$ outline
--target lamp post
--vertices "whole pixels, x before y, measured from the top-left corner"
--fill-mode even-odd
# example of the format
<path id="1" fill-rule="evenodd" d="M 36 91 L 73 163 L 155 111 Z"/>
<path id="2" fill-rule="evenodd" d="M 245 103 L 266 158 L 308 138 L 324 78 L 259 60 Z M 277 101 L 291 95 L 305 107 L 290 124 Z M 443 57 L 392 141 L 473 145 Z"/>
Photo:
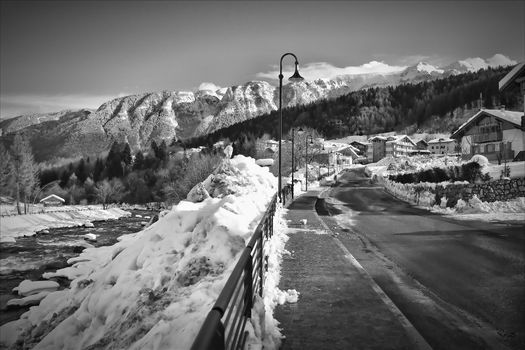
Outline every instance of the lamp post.
<path id="1" fill-rule="evenodd" d="M 294 139 L 295 129 L 293 128 L 291 129 L 292 133 L 291 139 L 292 145 L 292 175 L 292 200 L 294 197 L 294 173 L 295 169 L 294 150 Z"/>
<path id="2" fill-rule="evenodd" d="M 305 186 L 305 190 L 308 191 L 308 139 L 310 139 L 310 144 L 313 145 L 313 138 L 311 135 L 307 135 L 305 139 L 305 181 L 306 185 Z"/>
<path id="3" fill-rule="evenodd" d="M 291 53 L 286 53 L 281 56 L 280 63 L 279 86 L 279 116 L 280 114 L 279 123 L 279 149 L 278 162 L 279 160 L 278 169 L 278 192 L 279 202 L 282 203 L 281 187 L 282 185 L 282 167 L 281 169 L 282 161 L 282 118 L 282 82 L 283 78 L 282 69 L 282 65 L 283 59 L 288 55 L 292 55 L 295 59 L 295 71 L 293 75 L 289 79 L 290 81 L 295 82 L 305 80 L 300 75 L 298 71 L 298 60 L 295 54 Z"/>

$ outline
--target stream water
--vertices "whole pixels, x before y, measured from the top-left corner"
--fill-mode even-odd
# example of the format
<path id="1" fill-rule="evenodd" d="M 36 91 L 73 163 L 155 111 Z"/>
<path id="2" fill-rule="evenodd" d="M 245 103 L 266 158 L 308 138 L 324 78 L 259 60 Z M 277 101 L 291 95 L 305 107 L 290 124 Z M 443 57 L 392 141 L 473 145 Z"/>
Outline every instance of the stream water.
<path id="1" fill-rule="evenodd" d="M 24 279 L 35 280 L 42 280 L 42 274 L 46 272 L 53 272 L 68 265 L 67 260 L 80 254 L 83 249 L 84 240 L 83 235 L 90 233 L 98 236 L 96 242 L 89 242 L 95 247 L 111 245 L 117 242 L 119 236 L 140 231 L 143 227 L 142 223 L 150 221 L 148 217 L 154 216 L 157 212 L 138 210 L 131 210 L 131 217 L 114 220 L 93 222 L 94 227 L 90 228 L 84 227 L 76 227 L 49 229 L 49 233 L 43 234 L 39 233 L 33 236 L 17 238 L 15 243 L 0 243 L 0 325 L 19 318 L 30 307 L 7 308 L 8 300 L 19 297 L 11 291 Z M 70 280 L 57 280 L 63 288 L 68 288 Z"/>

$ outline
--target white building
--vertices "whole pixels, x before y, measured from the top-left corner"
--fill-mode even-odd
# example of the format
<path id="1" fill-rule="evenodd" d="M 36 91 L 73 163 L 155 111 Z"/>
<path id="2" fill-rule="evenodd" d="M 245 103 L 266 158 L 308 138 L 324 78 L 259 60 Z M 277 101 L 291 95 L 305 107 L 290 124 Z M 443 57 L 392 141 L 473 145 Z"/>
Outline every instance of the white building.
<path id="1" fill-rule="evenodd" d="M 449 138 L 439 138 L 428 141 L 428 145 L 427 149 L 433 154 L 438 155 L 444 155 L 449 154 L 460 153 L 456 149 L 456 140 Z"/>

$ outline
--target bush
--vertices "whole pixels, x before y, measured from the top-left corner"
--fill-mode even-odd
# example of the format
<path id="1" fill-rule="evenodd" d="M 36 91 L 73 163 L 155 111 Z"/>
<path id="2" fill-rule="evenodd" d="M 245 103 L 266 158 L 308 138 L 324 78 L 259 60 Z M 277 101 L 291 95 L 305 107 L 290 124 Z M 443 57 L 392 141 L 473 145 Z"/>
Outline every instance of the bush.
<path id="1" fill-rule="evenodd" d="M 436 183 L 447 181 L 465 181 L 474 182 L 479 180 L 484 181 L 490 181 L 490 176 L 482 174 L 481 170 L 481 166 L 479 162 L 470 162 L 463 165 L 446 168 L 440 168 L 436 167 L 415 173 L 409 173 L 393 175 L 389 175 L 389 179 L 402 184 L 423 182 Z"/>

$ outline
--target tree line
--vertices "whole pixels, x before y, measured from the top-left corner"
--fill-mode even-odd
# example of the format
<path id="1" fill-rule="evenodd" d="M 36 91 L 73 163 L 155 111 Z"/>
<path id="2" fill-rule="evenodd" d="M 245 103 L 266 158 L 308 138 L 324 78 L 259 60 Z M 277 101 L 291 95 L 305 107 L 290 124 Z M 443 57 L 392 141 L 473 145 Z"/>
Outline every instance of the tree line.
<path id="1" fill-rule="evenodd" d="M 194 185 L 206 179 L 223 157 L 213 152 L 190 154 L 183 151 L 177 156 L 169 157 L 170 149 L 164 140 L 160 144 L 153 141 L 149 150 L 132 152 L 128 143 L 113 143 L 106 157 L 86 157 L 65 165 L 40 168 L 33 160 L 31 147 L 27 138 L 17 133 L 13 146 L 9 150 L 0 145 L 0 162 L 5 165 L 0 175 L 0 195 L 16 197 L 16 203 L 32 203 L 50 194 L 55 194 L 65 199 L 67 204 L 90 204 L 99 203 L 105 205 L 114 202 L 137 203 L 164 202 L 177 202 L 185 197 Z"/>

